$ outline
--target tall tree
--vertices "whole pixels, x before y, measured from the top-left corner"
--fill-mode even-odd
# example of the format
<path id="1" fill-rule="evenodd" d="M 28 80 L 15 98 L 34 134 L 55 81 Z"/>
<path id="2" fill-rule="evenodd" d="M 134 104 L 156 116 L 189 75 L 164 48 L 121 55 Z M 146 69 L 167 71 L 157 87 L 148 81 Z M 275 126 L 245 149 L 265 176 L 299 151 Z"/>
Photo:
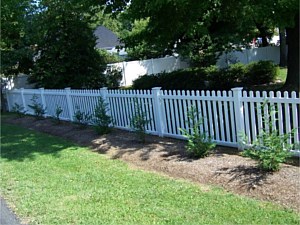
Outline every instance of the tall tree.
<path id="1" fill-rule="evenodd" d="M 108 9 L 115 11 L 113 12 L 126 10 L 132 21 L 147 19 L 149 20 L 148 25 L 136 36 L 131 36 L 130 39 L 135 41 L 127 41 L 127 45 L 132 46 L 141 43 L 147 43 L 147 45 L 158 50 L 173 49 L 176 45 L 178 49 L 184 50 L 185 54 L 195 58 L 195 61 L 200 61 L 203 66 L 206 62 L 201 59 L 201 55 L 211 55 L 213 52 L 231 47 L 229 43 L 233 43 L 236 46 L 242 43 L 246 43 L 256 36 L 256 32 L 260 30 L 264 37 L 268 36 L 268 28 L 283 27 L 287 29 L 288 47 L 288 76 L 286 82 L 286 87 L 293 89 L 299 90 L 299 1 L 297 0 L 208 0 L 199 1 L 197 0 L 134 0 L 130 1 L 124 0 L 115 0 L 113 1 L 107 1 Z"/>
<path id="2" fill-rule="evenodd" d="M 92 5 L 88 5 L 89 1 L 84 1 L 67 0 L 63 1 L 57 0 L 42 0 L 40 3 L 40 12 L 36 15 L 38 19 L 37 23 L 35 24 L 38 28 L 38 32 L 40 36 L 37 49 L 37 54 L 35 64 L 32 73 L 30 77 L 30 81 L 46 88 L 62 88 L 66 87 L 79 88 L 98 88 L 105 85 L 105 78 L 103 74 L 104 67 L 104 61 L 95 48 L 96 42 L 96 38 L 93 33 L 93 31 L 89 26 Z"/>
<path id="3" fill-rule="evenodd" d="M 29 17 L 34 5 L 32 5 L 30 0 L 3 0 L 1 3 L 1 36 L 0 40 L 1 60 L 1 76 L 8 76 L 17 74 L 20 72 L 28 72 L 32 65 L 32 58 L 33 50 L 31 46 L 27 37 L 28 34 L 26 29 L 29 25 L 30 21 Z"/>

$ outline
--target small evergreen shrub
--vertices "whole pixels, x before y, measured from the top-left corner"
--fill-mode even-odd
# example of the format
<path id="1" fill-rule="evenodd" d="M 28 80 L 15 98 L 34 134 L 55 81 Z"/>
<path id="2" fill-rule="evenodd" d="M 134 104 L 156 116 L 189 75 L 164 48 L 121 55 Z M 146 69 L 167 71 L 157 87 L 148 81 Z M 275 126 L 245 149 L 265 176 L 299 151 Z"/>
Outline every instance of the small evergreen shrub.
<path id="1" fill-rule="evenodd" d="M 274 65 L 275 64 L 271 61 L 261 61 L 257 62 L 254 62 L 247 65 L 245 74 L 242 81 L 246 84 L 249 85 L 255 85 L 269 83 L 273 81 L 279 73 L 278 66 Z"/>
<path id="2" fill-rule="evenodd" d="M 27 105 L 34 111 L 34 115 L 38 118 L 40 119 L 41 118 L 45 115 L 46 111 L 46 110 L 43 106 L 38 100 L 38 96 L 37 95 L 33 95 L 32 100 L 31 98 L 32 104 L 33 105 Z"/>
<path id="3" fill-rule="evenodd" d="M 227 70 L 228 75 L 230 78 L 233 85 L 235 85 L 235 83 L 241 81 L 243 78 L 246 72 L 246 65 L 245 65 L 241 63 L 237 63 L 235 64 L 231 64 Z"/>
<path id="4" fill-rule="evenodd" d="M 74 114 L 74 123 L 78 124 L 82 126 L 82 128 L 86 127 L 89 123 L 91 121 L 92 117 L 89 113 L 85 113 L 80 110 L 79 106 L 75 106 L 76 110 Z"/>
<path id="5" fill-rule="evenodd" d="M 27 112 L 24 107 L 16 103 L 15 103 L 13 107 L 12 108 L 12 112 L 15 113 L 16 113 L 17 117 L 20 118 L 24 117 L 24 116 L 26 113 Z"/>
<path id="6" fill-rule="evenodd" d="M 291 150 L 293 146 L 290 144 L 288 144 L 288 139 L 291 134 L 280 135 L 278 131 L 274 129 L 271 120 L 271 115 L 277 112 L 272 108 L 269 116 L 264 115 L 263 120 L 268 126 L 262 129 L 256 140 L 252 144 L 249 149 L 244 150 L 242 153 L 243 156 L 250 157 L 258 162 L 258 167 L 265 171 L 277 171 L 280 169 L 281 163 L 284 163 L 291 155 L 290 149 Z M 266 102 L 261 107 L 268 103 Z"/>
<path id="7" fill-rule="evenodd" d="M 94 111 L 94 117 L 95 115 L 94 123 L 96 132 L 101 135 L 104 134 L 109 133 L 111 130 L 110 126 L 109 126 L 112 122 L 111 116 L 107 115 L 108 107 L 108 105 L 104 100 L 102 97 L 100 97 Z"/>
<path id="8" fill-rule="evenodd" d="M 135 133 L 139 142 L 144 143 L 145 143 L 146 131 L 146 127 L 150 122 L 152 120 L 148 120 L 146 116 L 146 112 L 143 111 L 142 106 L 142 105 L 138 103 L 137 99 L 135 99 L 134 102 L 135 107 L 134 108 L 134 114 L 130 119 L 130 126 L 131 130 Z"/>
<path id="9" fill-rule="evenodd" d="M 54 117 L 58 124 L 60 121 L 60 116 L 63 111 L 63 110 L 60 106 L 56 105 L 55 113 L 55 117 Z"/>
<path id="10" fill-rule="evenodd" d="M 194 108 L 193 106 L 189 109 L 188 114 L 188 119 L 190 119 L 186 122 L 188 123 L 189 129 L 178 128 L 182 132 L 183 136 L 187 138 L 188 140 L 186 147 L 188 153 L 191 157 L 200 158 L 206 157 L 206 156 L 210 154 L 210 153 L 216 145 L 217 144 L 213 143 L 211 139 L 205 132 L 201 133 L 199 127 L 202 122 L 200 117 L 199 121 L 197 118 L 198 114 L 198 113 L 195 106 Z"/>

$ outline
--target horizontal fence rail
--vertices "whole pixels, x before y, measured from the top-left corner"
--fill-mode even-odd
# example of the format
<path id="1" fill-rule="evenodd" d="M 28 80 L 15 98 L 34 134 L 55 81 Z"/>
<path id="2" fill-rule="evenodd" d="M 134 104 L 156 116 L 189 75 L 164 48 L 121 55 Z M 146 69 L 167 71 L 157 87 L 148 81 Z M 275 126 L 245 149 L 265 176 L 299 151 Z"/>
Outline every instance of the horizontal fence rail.
<path id="1" fill-rule="evenodd" d="M 147 133 L 155 135 L 184 139 L 184 138 L 179 128 L 190 130 L 188 113 L 192 106 L 198 112 L 197 119 L 200 123 L 199 130 L 209 135 L 217 144 L 225 146 L 242 148 L 241 142 L 245 141 L 249 144 L 256 140 L 258 136 L 263 130 L 268 133 L 272 129 L 278 131 L 279 134 L 290 134 L 288 140 L 288 144 L 294 144 L 296 150 L 299 154 L 299 126 L 300 128 L 299 109 L 300 102 L 294 91 L 289 96 L 289 92 L 247 92 L 242 90 L 242 88 L 234 88 L 229 91 L 164 91 L 157 87 L 150 90 L 109 90 L 105 87 L 98 90 L 74 90 L 67 88 L 61 90 L 33 89 L 15 89 L 6 92 L 9 111 L 17 104 L 25 109 L 26 113 L 34 115 L 34 111 L 28 106 L 32 104 L 32 99 L 35 96 L 37 102 L 43 106 L 46 112 L 45 116 L 54 118 L 57 107 L 63 109 L 59 119 L 70 121 L 74 121 L 74 115 L 78 111 L 91 115 L 90 123 L 92 123 L 94 116 L 94 111 L 101 96 L 108 106 L 108 113 L 112 118 L 114 127 L 122 129 L 130 130 L 130 121 L 138 107 L 143 111 L 147 120 L 150 121 L 146 126 Z"/>

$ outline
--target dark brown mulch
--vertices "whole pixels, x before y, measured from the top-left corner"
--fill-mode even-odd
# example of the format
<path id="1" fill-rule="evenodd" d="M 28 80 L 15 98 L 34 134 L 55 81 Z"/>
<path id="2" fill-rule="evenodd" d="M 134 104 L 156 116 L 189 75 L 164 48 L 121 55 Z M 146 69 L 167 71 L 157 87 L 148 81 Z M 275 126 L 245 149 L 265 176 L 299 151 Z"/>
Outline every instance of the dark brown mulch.
<path id="1" fill-rule="evenodd" d="M 91 147 L 93 151 L 107 155 L 113 159 L 120 159 L 128 163 L 132 166 L 138 168 L 157 172 L 171 177 L 189 180 L 209 189 L 209 185 L 214 185 L 221 186 L 228 191 L 262 200 L 271 201 L 280 204 L 285 207 L 294 209 L 295 211 L 300 212 L 300 180 L 299 159 L 297 158 L 291 163 L 282 165 L 282 169 L 274 173 L 269 173 L 263 172 L 257 169 L 255 161 L 239 156 L 238 151 L 232 148 L 217 147 L 214 153 L 205 158 L 196 160 L 188 158 L 185 152 L 185 141 L 168 138 L 161 138 L 156 136 L 148 135 L 145 144 L 138 143 L 133 133 L 115 129 L 109 134 L 101 136 L 97 135 L 92 128 L 87 128 L 83 129 L 78 126 L 68 122 L 63 122 L 56 124 L 53 120 L 49 119 L 37 120 L 32 117 L 27 116 L 19 119 L 12 117 L 4 117 L 3 122 L 19 125 L 31 129 L 43 132 L 73 141 L 78 144 Z"/>

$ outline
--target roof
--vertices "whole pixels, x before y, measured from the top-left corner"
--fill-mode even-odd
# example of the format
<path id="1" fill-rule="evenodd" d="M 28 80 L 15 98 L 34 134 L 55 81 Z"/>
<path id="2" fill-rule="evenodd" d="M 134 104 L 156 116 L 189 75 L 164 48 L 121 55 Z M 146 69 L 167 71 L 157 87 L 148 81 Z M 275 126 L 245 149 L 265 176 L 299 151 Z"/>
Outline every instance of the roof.
<path id="1" fill-rule="evenodd" d="M 118 37 L 117 36 L 117 35 L 107 28 L 103 26 L 98 26 L 94 32 L 94 36 L 95 35 L 97 39 L 96 44 L 96 48 L 99 48 L 109 50 L 117 46 L 122 45 L 120 42 Z"/>

